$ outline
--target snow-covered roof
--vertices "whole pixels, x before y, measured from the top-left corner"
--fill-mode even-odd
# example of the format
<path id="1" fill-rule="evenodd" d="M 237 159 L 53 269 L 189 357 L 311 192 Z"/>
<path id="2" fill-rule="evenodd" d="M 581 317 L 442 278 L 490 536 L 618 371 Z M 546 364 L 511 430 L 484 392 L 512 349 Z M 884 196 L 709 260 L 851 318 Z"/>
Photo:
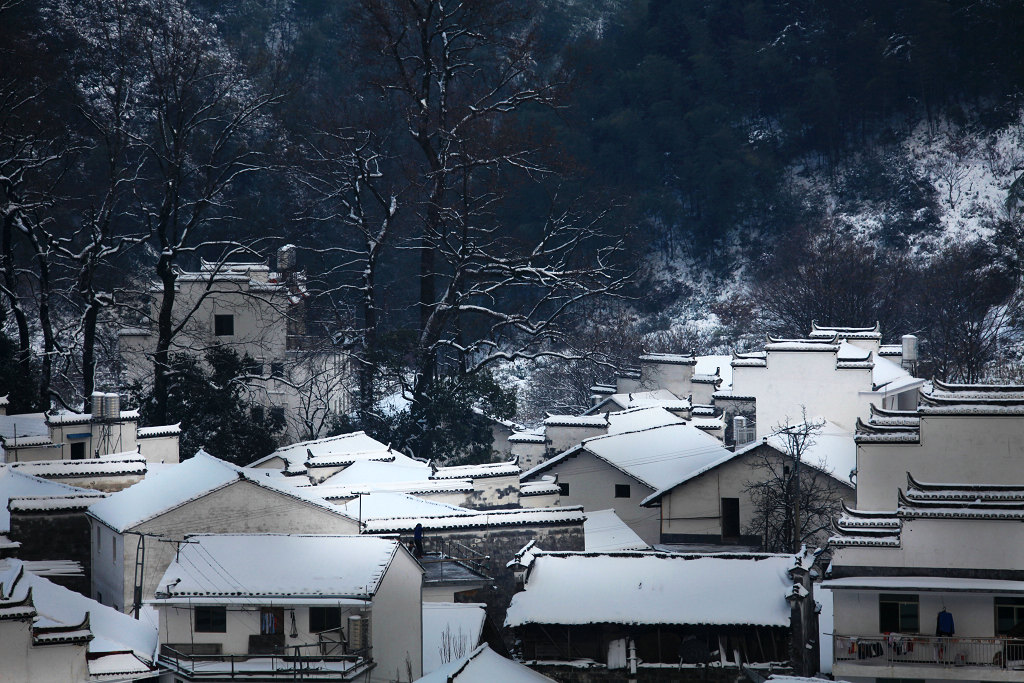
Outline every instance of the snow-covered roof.
<path id="1" fill-rule="evenodd" d="M 560 488 L 554 477 L 549 476 L 547 477 L 541 477 L 539 480 L 530 482 L 522 482 L 520 485 L 520 497 L 524 497 L 557 494 L 560 492 Z"/>
<path id="2" fill-rule="evenodd" d="M 650 546 L 646 543 L 627 525 L 618 517 L 613 509 L 586 512 L 587 519 L 584 524 L 585 548 L 586 552 L 604 552 L 634 550 L 649 550 Z"/>
<path id="3" fill-rule="evenodd" d="M 270 454 L 251 463 L 250 467 L 258 466 L 263 463 L 276 457 L 284 459 L 288 464 L 288 469 L 302 470 L 310 452 L 314 456 L 331 454 L 336 455 L 340 454 L 379 451 L 387 451 L 388 445 L 374 439 L 363 432 L 359 431 L 313 440 L 300 442 L 279 448 Z"/>
<path id="4" fill-rule="evenodd" d="M 275 598 L 364 599 L 372 597 L 401 545 L 398 540 L 368 536 L 297 535 L 279 534 L 215 534 L 190 536 L 181 547 L 176 559 L 168 567 L 158 585 L 154 604 L 183 602 L 207 599 L 236 601 L 241 598 L 249 601 Z M 212 566 L 220 570 L 208 570 Z"/>
<path id="5" fill-rule="evenodd" d="M 97 677 L 120 673 L 116 680 L 131 680 L 154 674 L 158 637 L 156 628 L 29 572 L 18 559 L 0 560 L 0 612 L 10 615 L 18 611 L 33 621 L 33 637 L 38 643 L 55 642 L 66 639 L 87 643 L 89 673 Z"/>
<path id="6" fill-rule="evenodd" d="M 515 432 L 508 437 L 508 441 L 514 443 L 538 443 L 542 444 L 546 442 L 546 437 L 542 429 L 539 433 L 534 431 Z"/>
<path id="7" fill-rule="evenodd" d="M 423 516 L 383 518 L 364 521 L 363 528 L 365 533 L 391 533 L 412 531 L 418 523 L 425 529 L 430 530 L 464 528 L 488 528 L 502 526 L 524 526 L 582 524 L 586 518 L 582 506 L 564 506 L 562 507 L 507 509 L 479 511 L 455 512 L 439 516 Z"/>
<path id="8" fill-rule="evenodd" d="M 684 423 L 683 419 L 664 407 L 658 406 L 643 406 L 608 414 L 609 422 L 607 434 L 612 435 L 664 426 Z"/>
<path id="9" fill-rule="evenodd" d="M 33 496 L 77 496 L 83 494 L 92 494 L 96 491 L 81 488 L 47 480 L 17 471 L 9 465 L 0 465 L 0 534 L 7 533 L 10 529 L 10 523 L 8 503 L 11 498 Z"/>
<path id="10" fill-rule="evenodd" d="M 180 422 L 174 424 L 145 427 L 141 427 L 137 429 L 137 438 L 151 438 L 165 436 L 177 435 L 181 433 Z"/>
<path id="11" fill-rule="evenodd" d="M 465 657 L 448 662 L 427 675 L 417 679 L 417 683 L 491 683 L 498 681 L 505 683 L 554 683 L 553 679 L 547 677 L 523 665 L 505 658 L 494 652 L 486 643 L 478 647 Z"/>
<path id="12" fill-rule="evenodd" d="M 486 614 L 486 604 L 479 603 L 424 602 L 422 608 L 422 638 L 423 672 L 429 673 L 437 669 L 453 656 L 452 650 L 467 652 L 474 650 L 480 642 Z"/>
<path id="13" fill-rule="evenodd" d="M 881 339 L 880 325 L 876 322 L 875 326 L 869 327 L 851 327 L 818 325 L 816 321 L 812 321 L 812 328 L 809 336 L 812 338 L 819 338 L 830 339 L 836 336 L 842 339 Z"/>
<path id="14" fill-rule="evenodd" d="M 55 413 L 46 415 L 46 422 L 52 425 L 65 425 L 88 424 L 94 419 L 92 413 L 80 413 L 67 410 L 62 410 Z M 138 410 L 123 410 L 119 412 L 119 419 L 123 421 L 134 421 L 138 420 L 140 415 Z"/>
<path id="15" fill-rule="evenodd" d="M 326 478 L 320 485 L 333 486 L 348 486 L 360 484 L 377 484 L 391 482 L 405 482 L 430 479 L 431 470 L 428 465 L 405 457 L 403 462 L 382 462 L 370 460 L 362 460 L 355 462 L 344 469 Z"/>
<path id="16" fill-rule="evenodd" d="M 403 493 L 417 495 L 457 492 L 468 493 L 474 490 L 472 480 L 415 480 L 413 481 L 383 482 L 371 482 L 346 485 L 339 485 L 321 484 L 314 487 L 311 485 L 301 486 L 297 488 L 313 488 L 313 493 L 327 500 L 344 499 L 352 498 L 358 495 L 383 492 Z"/>
<path id="17" fill-rule="evenodd" d="M 13 415 L 0 415 L 0 438 L 9 443 L 5 444 L 9 447 L 16 445 L 13 441 L 16 437 L 20 446 L 22 437 L 46 437 L 49 441 L 49 430 L 44 413 L 26 413 Z"/>
<path id="18" fill-rule="evenodd" d="M 926 384 L 924 379 L 915 377 L 908 372 L 899 364 L 879 355 L 875 355 L 872 376 L 873 390 L 889 394 L 901 393 L 913 388 L 917 388 Z"/>
<path id="19" fill-rule="evenodd" d="M 338 506 L 328 503 L 309 489 L 284 485 L 275 478 L 258 469 L 240 468 L 199 450 L 194 457 L 150 476 L 134 485 L 113 494 L 108 498 L 89 507 L 89 514 L 115 530 L 121 532 L 239 480 L 245 480 L 263 488 L 315 505 L 335 514 L 343 514 Z"/>
<path id="20" fill-rule="evenodd" d="M 478 479 L 494 477 L 518 476 L 522 471 L 514 461 L 504 462 L 463 465 L 437 468 L 431 479 Z"/>
<path id="21" fill-rule="evenodd" d="M 309 468 L 346 466 L 362 460 L 370 460 L 380 462 L 395 462 L 398 456 L 408 460 L 408 458 L 390 450 L 374 450 L 365 452 L 343 453 L 333 453 L 318 455 L 308 458 L 305 464 Z"/>
<path id="22" fill-rule="evenodd" d="M 785 599 L 794 586 L 787 571 L 795 564 L 793 555 L 747 554 L 688 555 L 665 553 L 554 553 L 536 552 L 527 576 L 525 590 L 513 595 L 504 625 L 514 627 L 532 623 L 572 625 L 604 623 L 624 624 L 749 625 L 788 627 L 790 623 L 790 608 Z"/>
<path id="23" fill-rule="evenodd" d="M 651 391 L 624 393 L 617 393 L 607 397 L 587 412 L 588 415 L 596 415 L 604 412 L 611 407 L 617 407 L 623 411 L 630 409 L 655 408 L 681 411 L 688 410 L 691 406 L 689 399 L 678 397 L 667 389 L 658 389 Z M 614 411 L 609 417 L 615 415 Z"/>
<path id="24" fill-rule="evenodd" d="M 607 413 L 590 415 L 569 415 L 555 414 L 547 416 L 544 421 L 545 426 L 591 427 L 600 428 L 607 426 Z"/>
<path id="25" fill-rule="evenodd" d="M 9 466 L 24 474 L 46 478 L 110 476 L 127 474 L 144 476 L 147 471 L 147 460 L 136 451 L 130 451 L 93 458 L 74 460 L 44 460 L 13 463 Z"/>
<path id="26" fill-rule="evenodd" d="M 638 357 L 641 363 L 665 364 L 694 365 L 698 362 L 693 354 L 654 353 L 646 353 Z"/>
<path id="27" fill-rule="evenodd" d="M 523 474 L 523 479 L 527 480 L 559 464 L 571 455 L 583 449 L 656 491 L 672 486 L 699 470 L 715 462 L 733 456 L 718 440 L 690 424 L 670 424 L 662 426 L 587 439 L 578 446 L 554 457 Z"/>
<path id="28" fill-rule="evenodd" d="M 8 511 L 13 512 L 36 512 L 85 510 L 92 504 L 107 497 L 108 493 L 97 491 L 83 491 L 83 493 L 54 496 L 50 495 L 38 496 L 29 496 L 11 497 L 7 503 Z"/>
<path id="29" fill-rule="evenodd" d="M 473 514 L 474 511 L 461 507 L 428 500 L 404 493 L 379 491 L 359 496 L 339 507 L 350 517 L 364 521 L 375 519 L 392 519 L 396 517 L 437 516 L 453 514 Z"/>

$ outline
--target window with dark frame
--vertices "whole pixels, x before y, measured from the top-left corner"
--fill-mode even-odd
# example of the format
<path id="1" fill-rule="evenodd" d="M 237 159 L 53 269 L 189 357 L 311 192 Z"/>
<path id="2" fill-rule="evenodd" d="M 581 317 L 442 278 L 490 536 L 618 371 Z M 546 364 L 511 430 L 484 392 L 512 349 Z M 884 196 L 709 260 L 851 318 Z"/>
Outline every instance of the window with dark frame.
<path id="1" fill-rule="evenodd" d="M 234 322 L 233 315 L 229 314 L 214 314 L 214 334 L 217 336 L 234 336 Z"/>
<path id="2" fill-rule="evenodd" d="M 739 498 L 725 498 L 721 498 L 722 534 L 723 538 L 738 538 L 740 535 L 740 523 L 739 502 Z"/>
<path id="3" fill-rule="evenodd" d="M 630 484 L 615 484 L 615 498 L 629 498 L 631 495 L 630 488 Z"/>
<path id="4" fill-rule="evenodd" d="M 333 629 L 341 628 L 341 609 L 338 607 L 309 607 L 309 629 L 310 633 L 317 633 Z"/>
<path id="5" fill-rule="evenodd" d="M 920 629 L 919 608 L 919 596 L 908 594 L 884 594 L 879 595 L 879 632 L 884 633 L 918 633 Z"/>
<path id="6" fill-rule="evenodd" d="M 1024 598 L 1016 598 L 998 597 L 994 599 L 996 627 L 994 633 L 998 636 L 1007 636 L 1012 632 L 1017 633 L 1020 628 L 1024 628 Z"/>
<path id="7" fill-rule="evenodd" d="M 559 483 L 559 492 L 561 496 L 569 496 L 569 483 Z"/>
<path id="8" fill-rule="evenodd" d="M 222 606 L 197 606 L 194 608 L 195 624 L 195 631 L 206 633 L 226 633 L 226 608 Z"/>

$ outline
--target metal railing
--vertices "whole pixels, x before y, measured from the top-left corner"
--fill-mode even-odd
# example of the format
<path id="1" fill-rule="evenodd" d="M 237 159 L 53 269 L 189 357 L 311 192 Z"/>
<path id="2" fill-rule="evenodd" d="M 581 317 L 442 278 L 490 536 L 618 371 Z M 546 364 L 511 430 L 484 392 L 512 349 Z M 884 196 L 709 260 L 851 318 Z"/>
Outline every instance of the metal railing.
<path id="1" fill-rule="evenodd" d="M 965 666 L 1005 669 L 1024 669 L 1024 639 L 999 637 L 978 638 L 953 636 L 947 637 L 895 634 L 883 636 L 855 636 L 835 634 L 833 638 L 834 663 L 846 662 L 862 665 L 895 666 L 905 665 L 950 667 Z"/>
<path id="2" fill-rule="evenodd" d="M 284 654 L 185 654 L 165 645 L 161 647 L 159 662 L 163 667 L 188 676 L 193 679 L 206 678 L 241 680 L 258 678 L 279 677 L 283 680 L 348 680 L 358 675 L 373 665 L 369 648 L 342 655 L 321 655 L 320 644 L 304 645 L 288 646 Z M 307 650 L 312 654 L 303 654 Z"/>

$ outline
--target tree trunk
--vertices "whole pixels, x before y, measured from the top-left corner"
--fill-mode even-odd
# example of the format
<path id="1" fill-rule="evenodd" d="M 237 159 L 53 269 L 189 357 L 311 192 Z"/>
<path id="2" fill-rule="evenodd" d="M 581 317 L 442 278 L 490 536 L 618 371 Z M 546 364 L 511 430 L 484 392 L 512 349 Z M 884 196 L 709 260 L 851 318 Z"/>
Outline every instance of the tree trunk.
<path id="1" fill-rule="evenodd" d="M 18 332 L 18 362 L 22 376 L 26 381 L 32 376 L 31 351 L 31 339 L 28 318 L 22 306 L 18 292 L 19 287 L 13 254 L 13 217 L 9 216 L 4 220 L 2 237 L 0 241 L 0 250 L 2 250 L 4 284 L 8 294 L 9 305 L 14 316 Z M 33 399 L 32 406 L 36 405 Z"/>
<path id="2" fill-rule="evenodd" d="M 153 393 L 154 399 L 153 424 L 166 424 L 168 420 L 168 382 L 170 369 L 169 354 L 173 331 L 173 322 L 172 315 L 175 298 L 176 275 L 173 268 L 172 257 L 166 253 L 162 253 L 157 265 L 157 273 L 162 283 L 163 293 L 157 323 L 157 341 L 154 357 L 154 380 Z"/>

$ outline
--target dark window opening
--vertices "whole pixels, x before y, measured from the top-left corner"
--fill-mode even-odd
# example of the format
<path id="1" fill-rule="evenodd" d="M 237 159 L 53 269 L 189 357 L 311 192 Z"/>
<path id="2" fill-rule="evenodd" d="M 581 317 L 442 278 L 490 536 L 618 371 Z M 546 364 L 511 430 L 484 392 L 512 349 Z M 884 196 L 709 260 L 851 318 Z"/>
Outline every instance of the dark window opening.
<path id="1" fill-rule="evenodd" d="M 879 630 L 883 633 L 891 632 L 898 633 L 919 633 L 919 597 L 915 595 L 889 594 L 879 594 Z"/>
<path id="2" fill-rule="evenodd" d="M 250 410 L 251 417 L 254 422 L 262 422 L 265 417 L 265 412 L 263 406 L 253 406 Z"/>
<path id="3" fill-rule="evenodd" d="M 341 627 L 341 609 L 334 607 L 310 607 L 309 612 L 309 632 L 316 633 Z"/>
<path id="4" fill-rule="evenodd" d="M 721 498 L 722 530 L 722 536 L 725 538 L 738 538 L 740 535 L 740 523 L 739 498 Z"/>
<path id="5" fill-rule="evenodd" d="M 280 378 L 284 377 L 284 362 L 273 362 L 270 364 L 271 374 L 273 377 Z"/>
<path id="6" fill-rule="evenodd" d="M 996 635 L 1002 636 L 1007 635 L 1018 635 L 1024 631 L 1024 598 L 995 598 Z"/>
<path id="7" fill-rule="evenodd" d="M 255 359 L 253 359 L 247 356 L 244 360 L 244 366 L 246 374 L 255 375 L 263 375 L 263 363 Z"/>
<path id="8" fill-rule="evenodd" d="M 226 608 L 221 606 L 198 606 L 194 608 L 195 620 L 195 632 L 214 633 L 226 633 Z"/>
<path id="9" fill-rule="evenodd" d="M 569 483 L 559 483 L 560 495 L 563 496 L 569 496 Z"/>
<path id="10" fill-rule="evenodd" d="M 283 421 L 285 413 L 284 412 L 284 408 L 276 406 L 270 408 L 269 413 L 271 419 L 275 421 Z"/>
<path id="11" fill-rule="evenodd" d="M 630 485 L 626 484 L 615 484 L 615 498 L 629 498 L 631 494 L 630 491 Z"/>
<path id="12" fill-rule="evenodd" d="M 84 441 L 79 441 L 70 443 L 70 453 L 73 460 L 85 459 L 86 455 L 86 445 Z"/>
<path id="13" fill-rule="evenodd" d="M 233 315 L 229 314 L 216 314 L 214 317 L 214 334 L 217 336 L 230 336 L 234 335 L 234 324 Z"/>

